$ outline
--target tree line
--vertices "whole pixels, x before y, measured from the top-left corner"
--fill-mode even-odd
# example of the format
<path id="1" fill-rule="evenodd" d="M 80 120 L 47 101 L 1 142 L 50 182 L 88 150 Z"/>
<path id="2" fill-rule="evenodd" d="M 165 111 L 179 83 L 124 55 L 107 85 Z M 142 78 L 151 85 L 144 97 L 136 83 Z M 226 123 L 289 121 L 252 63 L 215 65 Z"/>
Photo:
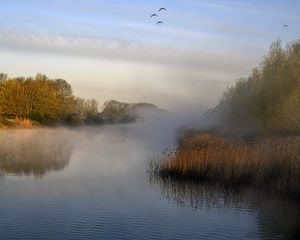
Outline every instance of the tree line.
<path id="1" fill-rule="evenodd" d="M 98 104 L 96 100 L 92 99 L 87 100 L 74 96 L 71 85 L 66 80 L 60 79 L 51 79 L 43 74 L 37 74 L 34 78 L 32 77 L 25 78 L 25 77 L 10 78 L 4 73 L 0 73 L 0 118 L 15 118 L 35 120 L 43 124 L 74 123 L 84 120 L 91 119 L 97 115 L 98 111 Z"/>
<path id="2" fill-rule="evenodd" d="M 206 115 L 212 118 L 220 118 L 220 125 L 233 128 L 245 128 L 254 129 L 268 133 L 280 134 L 291 133 L 300 133 L 300 40 L 292 42 L 283 47 L 279 39 L 272 44 L 268 53 L 258 67 L 254 68 L 251 74 L 246 78 L 239 79 L 233 86 L 228 88 L 224 93 L 222 98 L 218 105 L 213 109 L 208 111 Z"/>
<path id="3" fill-rule="evenodd" d="M 85 99 L 74 96 L 71 85 L 66 80 L 60 79 L 51 79 L 43 74 L 38 74 L 34 77 L 24 77 L 10 78 L 4 73 L 0 73 L 0 128 L 11 124 L 8 120 L 15 119 L 19 121 L 21 119 L 26 120 L 30 120 L 43 125 L 55 125 L 59 124 L 68 125 L 99 124 L 110 123 L 128 123 L 142 120 L 146 112 L 157 112 L 161 111 L 155 105 L 146 103 L 126 103 L 113 100 L 106 101 L 103 106 L 101 112 L 98 111 L 98 102 L 93 99 Z"/>

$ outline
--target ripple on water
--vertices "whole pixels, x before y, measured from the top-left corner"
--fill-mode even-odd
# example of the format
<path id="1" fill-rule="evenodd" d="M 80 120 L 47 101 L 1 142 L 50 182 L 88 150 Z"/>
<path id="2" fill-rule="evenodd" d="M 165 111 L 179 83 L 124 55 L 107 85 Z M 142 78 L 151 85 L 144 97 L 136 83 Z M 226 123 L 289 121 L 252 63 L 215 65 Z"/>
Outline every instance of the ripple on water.
<path id="1" fill-rule="evenodd" d="M 281 239 L 288 233 L 299 237 L 299 206 L 280 199 L 273 200 L 250 189 L 241 189 L 232 191 L 211 185 L 161 181 L 150 181 L 146 177 L 146 161 L 149 156 L 156 154 L 150 146 L 157 146 L 159 142 L 156 138 L 159 134 L 151 133 L 151 139 L 136 133 L 134 127 L 130 125 L 130 131 L 124 131 L 124 125 L 120 131 L 117 126 L 113 130 L 91 129 L 87 131 L 59 130 L 46 130 L 27 132 L 19 138 L 17 131 L 8 138 L 1 136 L 0 140 L 14 140 L 13 144 L 7 145 L 1 153 L 5 158 L 0 159 L 0 168 L 3 173 L 0 178 L 0 239 L 75 239 L 190 239 Z M 34 149 L 28 148 L 37 141 L 39 142 Z M 116 141 L 120 135 L 123 141 Z M 53 152 L 55 156 L 47 156 Z M 26 159 L 25 166 L 22 157 Z"/>

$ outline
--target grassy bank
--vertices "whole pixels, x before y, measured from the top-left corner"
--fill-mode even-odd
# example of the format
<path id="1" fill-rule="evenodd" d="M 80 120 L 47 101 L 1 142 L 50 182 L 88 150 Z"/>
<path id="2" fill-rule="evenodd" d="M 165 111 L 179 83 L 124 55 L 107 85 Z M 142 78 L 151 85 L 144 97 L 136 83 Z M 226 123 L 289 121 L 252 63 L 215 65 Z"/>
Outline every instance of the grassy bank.
<path id="1" fill-rule="evenodd" d="M 0 117 L 0 130 L 10 129 L 27 128 L 33 128 L 40 127 L 41 125 L 39 122 L 30 120 L 28 119 L 13 119 Z"/>
<path id="2" fill-rule="evenodd" d="M 268 186 L 282 193 L 300 196 L 300 137 L 290 137 L 271 139 L 265 139 L 254 142 L 239 142 L 207 133 L 202 133 L 197 132 L 187 134 L 179 139 L 178 146 L 175 150 L 170 150 L 166 151 L 158 162 L 152 162 L 152 171 L 161 176 L 179 179 L 207 180 L 232 184 L 252 184 L 258 187 L 263 187 Z"/>
<path id="3" fill-rule="evenodd" d="M 300 41 L 296 40 L 283 47 L 280 41 L 274 42 L 271 46 L 269 52 L 263 59 L 259 66 L 254 69 L 248 77 L 239 79 L 234 85 L 225 90 L 224 94 L 217 106 L 207 111 L 201 120 L 209 128 L 214 129 L 209 132 L 191 131 L 179 138 L 177 149 L 166 151 L 159 161 L 152 161 L 150 167 L 154 173 L 165 179 L 177 180 L 181 179 L 190 180 L 202 180 L 230 184 L 249 184 L 264 189 L 270 189 L 276 192 L 300 197 Z"/>

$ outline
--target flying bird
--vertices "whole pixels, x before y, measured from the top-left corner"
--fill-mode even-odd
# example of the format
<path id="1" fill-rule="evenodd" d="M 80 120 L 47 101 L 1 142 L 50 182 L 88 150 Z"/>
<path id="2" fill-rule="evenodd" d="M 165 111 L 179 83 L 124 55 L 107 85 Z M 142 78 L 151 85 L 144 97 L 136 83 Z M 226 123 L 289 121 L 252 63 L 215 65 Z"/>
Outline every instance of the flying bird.
<path id="1" fill-rule="evenodd" d="M 281 27 L 288 27 L 288 25 L 286 24 Z"/>
<path id="2" fill-rule="evenodd" d="M 159 11 L 164 11 L 162 10 L 166 11 L 166 8 L 160 8 Z"/>
<path id="3" fill-rule="evenodd" d="M 157 14 L 153 14 L 152 13 L 151 18 L 154 17 L 158 17 Z"/>
<path id="4" fill-rule="evenodd" d="M 157 24 L 163 24 L 163 22 L 162 21 L 158 21 Z"/>

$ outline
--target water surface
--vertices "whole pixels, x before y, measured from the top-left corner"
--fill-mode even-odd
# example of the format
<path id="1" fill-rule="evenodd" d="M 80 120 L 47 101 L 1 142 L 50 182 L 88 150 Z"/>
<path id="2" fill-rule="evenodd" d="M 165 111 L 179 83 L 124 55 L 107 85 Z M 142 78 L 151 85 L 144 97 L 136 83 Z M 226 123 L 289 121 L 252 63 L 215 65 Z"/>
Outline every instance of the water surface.
<path id="1" fill-rule="evenodd" d="M 141 123 L 134 125 L 122 125 L 73 129 L 49 129 L 9 131 L 0 133 L 0 231 L 0 239 L 283 239 L 288 238 L 295 239 L 299 236 L 299 210 L 298 205 L 289 201 L 268 196 L 249 189 L 231 190 L 216 186 L 202 185 L 185 182 L 173 182 L 151 178 L 147 172 L 148 160 L 162 150 L 175 144 L 173 126 Z"/>

